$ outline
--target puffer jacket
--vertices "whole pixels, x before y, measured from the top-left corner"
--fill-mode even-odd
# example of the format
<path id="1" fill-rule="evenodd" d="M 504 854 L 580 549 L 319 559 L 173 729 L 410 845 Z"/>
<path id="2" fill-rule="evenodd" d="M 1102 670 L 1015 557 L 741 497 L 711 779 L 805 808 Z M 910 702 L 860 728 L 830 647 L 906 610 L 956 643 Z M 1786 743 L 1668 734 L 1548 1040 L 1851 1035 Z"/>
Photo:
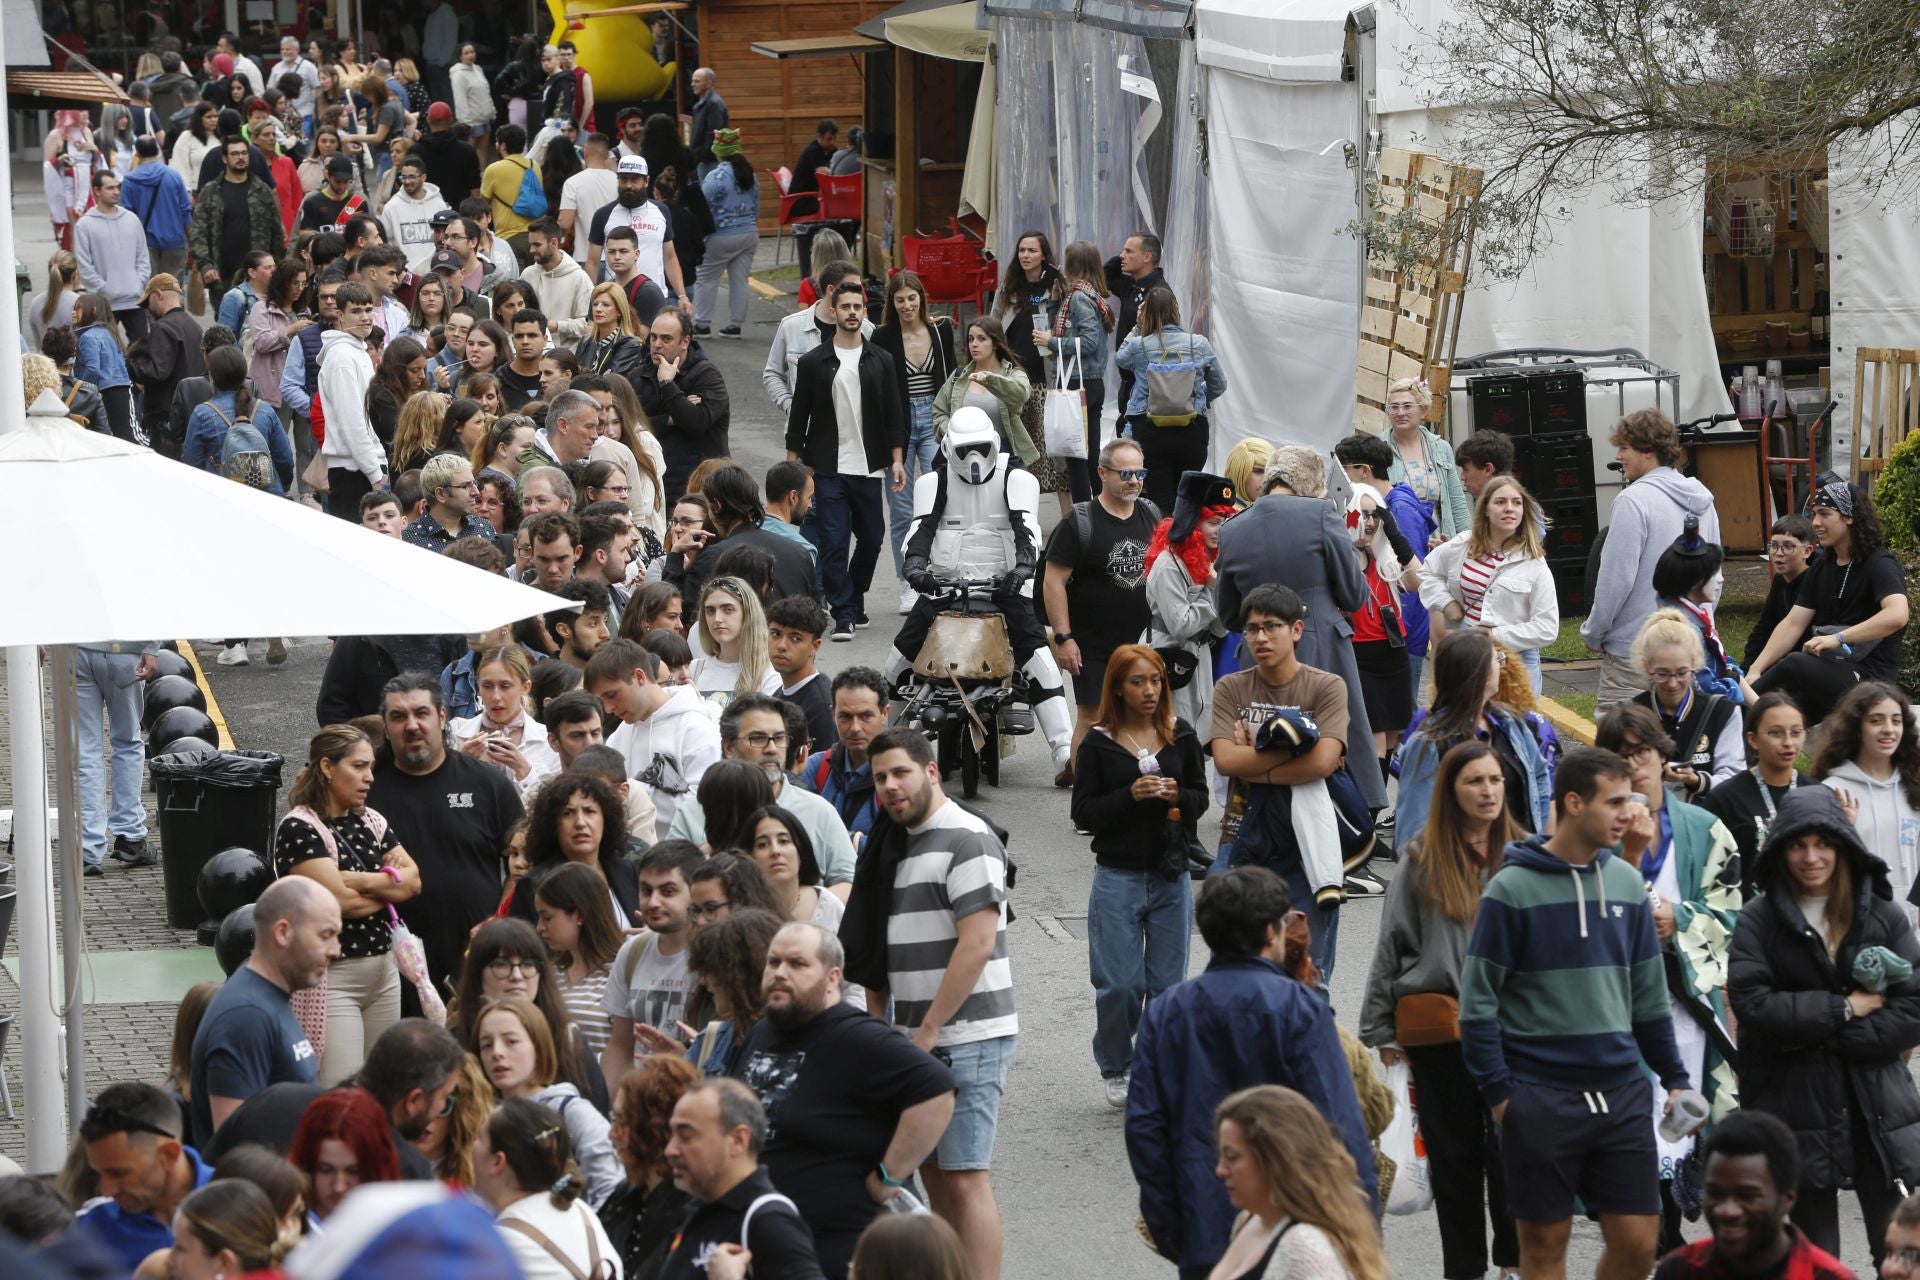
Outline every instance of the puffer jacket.
<path id="1" fill-rule="evenodd" d="M 1798 787 L 1780 802 L 1772 831 L 1756 860 L 1753 879 L 1757 896 L 1742 909 L 1732 940 L 1728 989 L 1739 1027 L 1740 1087 L 1743 1105 L 1772 1113 L 1794 1130 L 1801 1157 L 1801 1187 L 1816 1189 L 1836 1188 L 1855 1175 L 1849 1107 L 1863 1107 L 1881 1165 L 1890 1175 L 1912 1186 L 1920 1177 L 1920 1097 L 1902 1055 L 1920 1045 L 1920 974 L 1888 989 L 1885 1007 L 1849 1020 L 1844 996 L 1861 988 L 1851 977 L 1855 957 L 1868 946 L 1887 947 L 1920 969 L 1920 943 L 1904 911 L 1891 901 L 1886 865 L 1863 846 L 1832 793 L 1821 787 Z M 1798 907 L 1785 853 L 1797 839 L 1818 833 L 1839 852 L 1852 872 L 1855 902 L 1852 922 L 1834 957 Z"/>

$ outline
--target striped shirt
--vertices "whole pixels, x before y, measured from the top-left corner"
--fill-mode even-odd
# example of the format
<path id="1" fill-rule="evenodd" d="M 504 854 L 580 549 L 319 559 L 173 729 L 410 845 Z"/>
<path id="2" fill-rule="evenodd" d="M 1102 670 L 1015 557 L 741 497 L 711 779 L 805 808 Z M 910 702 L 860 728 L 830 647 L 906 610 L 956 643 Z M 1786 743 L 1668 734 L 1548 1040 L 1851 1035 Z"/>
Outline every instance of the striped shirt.
<path id="1" fill-rule="evenodd" d="M 921 826 L 909 829 L 908 853 L 896 869 L 887 933 L 887 962 L 895 1025 L 911 1034 L 922 1024 L 936 996 L 956 946 L 958 920 L 991 909 L 998 919 L 994 949 L 969 995 L 939 1033 L 938 1045 L 949 1046 L 1015 1035 L 1018 1030 L 1011 973 L 1006 944 L 1006 851 L 985 823 L 956 804 L 942 803 Z"/>
<path id="2" fill-rule="evenodd" d="M 570 985 L 565 970 L 555 966 L 554 975 L 556 989 L 570 1021 L 582 1041 L 590 1047 L 596 1058 L 600 1055 L 610 1036 L 610 1017 L 604 1007 L 604 996 L 611 969 L 601 969 L 590 975 L 577 986 Z"/>
<path id="3" fill-rule="evenodd" d="M 1507 552 L 1464 559 L 1460 567 L 1460 589 L 1464 611 L 1464 625 L 1475 626 L 1480 625 L 1482 606 L 1491 583 L 1498 570 L 1511 558 Z"/>

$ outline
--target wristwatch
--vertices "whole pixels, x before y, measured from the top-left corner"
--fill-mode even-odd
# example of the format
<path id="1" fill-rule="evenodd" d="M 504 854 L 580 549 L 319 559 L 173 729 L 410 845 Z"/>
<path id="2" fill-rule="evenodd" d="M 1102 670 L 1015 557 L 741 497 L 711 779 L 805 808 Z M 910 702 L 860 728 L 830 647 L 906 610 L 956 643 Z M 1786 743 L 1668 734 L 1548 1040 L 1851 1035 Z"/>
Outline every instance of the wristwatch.
<path id="1" fill-rule="evenodd" d="M 1073 641 L 1075 636 L 1070 632 L 1055 632 L 1053 641 L 1057 644 L 1064 644 Z"/>

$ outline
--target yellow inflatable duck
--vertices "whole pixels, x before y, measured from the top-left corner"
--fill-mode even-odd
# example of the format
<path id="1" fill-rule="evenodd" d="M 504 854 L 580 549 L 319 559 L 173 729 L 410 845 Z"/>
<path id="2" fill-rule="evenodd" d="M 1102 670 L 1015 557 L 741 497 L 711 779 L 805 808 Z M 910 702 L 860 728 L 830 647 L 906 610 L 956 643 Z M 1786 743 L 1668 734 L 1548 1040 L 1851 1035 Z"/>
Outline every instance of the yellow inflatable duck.
<path id="1" fill-rule="evenodd" d="M 669 95 L 678 63 L 659 64 L 653 56 L 648 14 L 617 13 L 606 17 L 592 16 L 600 10 L 631 7 L 625 0 L 546 0 L 554 22 L 554 40 L 571 39 L 577 50 L 577 64 L 593 77 L 595 102 L 618 103 L 656 101 Z M 611 119 L 602 115 L 599 124 L 611 132 Z"/>

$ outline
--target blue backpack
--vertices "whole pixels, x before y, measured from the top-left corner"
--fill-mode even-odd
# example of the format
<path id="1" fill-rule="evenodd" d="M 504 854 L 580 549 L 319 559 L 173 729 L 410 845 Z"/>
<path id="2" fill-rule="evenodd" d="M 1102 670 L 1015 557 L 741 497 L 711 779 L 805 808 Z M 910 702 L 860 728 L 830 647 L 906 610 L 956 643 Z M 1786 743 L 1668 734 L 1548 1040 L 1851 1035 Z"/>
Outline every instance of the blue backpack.
<path id="1" fill-rule="evenodd" d="M 512 212 L 529 219 L 536 219 L 545 216 L 548 211 L 548 205 L 541 180 L 529 161 L 524 169 L 519 189 L 511 206 Z"/>
<path id="2" fill-rule="evenodd" d="M 271 491 L 274 486 L 274 472 L 268 444 L 258 427 L 249 419 L 232 419 L 216 405 L 209 405 L 228 425 L 221 453 L 220 474 L 226 478 L 256 489 Z"/>

